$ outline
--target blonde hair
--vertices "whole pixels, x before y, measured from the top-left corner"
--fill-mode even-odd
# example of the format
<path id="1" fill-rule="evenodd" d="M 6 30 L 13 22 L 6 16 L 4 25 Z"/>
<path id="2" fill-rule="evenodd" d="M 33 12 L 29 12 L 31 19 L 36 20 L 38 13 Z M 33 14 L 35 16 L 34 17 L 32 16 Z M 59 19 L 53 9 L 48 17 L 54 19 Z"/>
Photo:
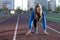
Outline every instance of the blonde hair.
<path id="1" fill-rule="evenodd" d="M 40 13 L 39 14 L 41 18 L 42 16 L 42 6 L 39 4 L 38 3 L 35 7 L 34 19 L 35 18 L 36 20 L 37 14 L 36 16 L 37 11 L 37 7 L 40 7 Z"/>

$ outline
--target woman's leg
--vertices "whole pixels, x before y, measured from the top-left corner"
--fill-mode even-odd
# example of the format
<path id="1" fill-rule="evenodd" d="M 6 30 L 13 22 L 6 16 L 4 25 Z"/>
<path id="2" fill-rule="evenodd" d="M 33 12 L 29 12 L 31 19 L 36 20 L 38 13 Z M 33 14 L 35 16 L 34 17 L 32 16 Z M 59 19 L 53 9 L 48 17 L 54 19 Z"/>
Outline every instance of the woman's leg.
<path id="1" fill-rule="evenodd" d="M 37 33 L 38 33 L 37 21 L 38 20 L 34 20 L 33 25 L 34 23 L 34 32 Z"/>

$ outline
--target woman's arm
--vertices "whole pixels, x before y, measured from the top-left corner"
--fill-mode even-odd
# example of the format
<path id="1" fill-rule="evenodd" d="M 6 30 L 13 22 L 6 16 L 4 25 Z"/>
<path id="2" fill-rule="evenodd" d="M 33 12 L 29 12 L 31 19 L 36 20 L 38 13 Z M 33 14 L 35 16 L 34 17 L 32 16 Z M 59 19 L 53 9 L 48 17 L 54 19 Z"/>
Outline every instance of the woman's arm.
<path id="1" fill-rule="evenodd" d="M 32 24 L 34 17 L 34 10 L 32 10 L 29 17 L 29 29 L 32 29 Z"/>

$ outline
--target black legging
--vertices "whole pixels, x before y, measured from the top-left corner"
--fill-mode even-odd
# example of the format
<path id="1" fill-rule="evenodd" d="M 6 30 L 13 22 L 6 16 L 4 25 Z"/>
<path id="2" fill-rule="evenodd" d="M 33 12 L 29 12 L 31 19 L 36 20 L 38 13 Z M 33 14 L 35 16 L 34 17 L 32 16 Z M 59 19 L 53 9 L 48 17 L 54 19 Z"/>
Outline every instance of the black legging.
<path id="1" fill-rule="evenodd" d="M 34 28 L 38 27 L 37 26 L 37 21 L 39 21 L 40 17 L 40 16 L 41 15 L 37 14 L 38 17 L 35 19 L 34 20 L 33 25 L 34 23 Z"/>
<path id="2" fill-rule="evenodd" d="M 35 29 L 37 26 L 37 20 L 34 19 L 33 24 Z"/>

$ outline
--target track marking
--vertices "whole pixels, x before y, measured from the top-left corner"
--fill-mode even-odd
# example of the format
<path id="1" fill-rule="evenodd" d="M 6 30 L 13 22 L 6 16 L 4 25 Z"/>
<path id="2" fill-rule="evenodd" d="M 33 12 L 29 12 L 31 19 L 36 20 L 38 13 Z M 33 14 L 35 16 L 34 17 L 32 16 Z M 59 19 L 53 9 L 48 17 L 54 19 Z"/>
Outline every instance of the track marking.
<path id="1" fill-rule="evenodd" d="M 18 16 L 16 26 L 13 38 L 13 40 L 16 40 L 16 36 L 18 27 L 19 18 L 19 14 Z"/>
<path id="2" fill-rule="evenodd" d="M 60 31 L 58 31 L 48 26 L 47 27 L 47 28 L 59 34 L 60 34 Z M 43 24 L 41 23 L 40 23 L 41 25 Z"/>
<path id="3" fill-rule="evenodd" d="M 60 32 L 48 26 L 46 27 L 53 31 L 59 34 L 60 34 Z"/>

